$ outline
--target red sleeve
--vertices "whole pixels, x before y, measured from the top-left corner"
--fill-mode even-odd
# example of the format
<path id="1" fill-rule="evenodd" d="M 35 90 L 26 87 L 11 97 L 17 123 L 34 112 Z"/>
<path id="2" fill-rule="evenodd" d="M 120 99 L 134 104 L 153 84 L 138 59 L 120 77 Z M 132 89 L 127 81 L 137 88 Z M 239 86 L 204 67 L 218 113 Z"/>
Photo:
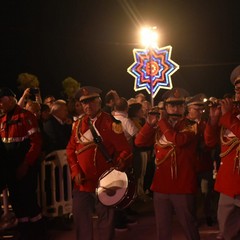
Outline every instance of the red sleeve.
<path id="1" fill-rule="evenodd" d="M 174 130 L 172 126 L 170 125 L 166 119 L 161 119 L 158 124 L 159 127 L 161 131 L 165 136 L 167 140 L 171 142 L 177 146 L 182 146 L 190 142 L 196 137 L 197 129 L 197 125 L 196 123 L 192 125 L 188 125 L 186 128 L 179 131 Z"/>
<path id="2" fill-rule="evenodd" d="M 25 161 L 30 165 L 34 165 L 38 159 L 40 155 L 42 148 L 42 140 L 40 130 L 38 124 L 37 119 L 34 115 L 29 112 L 27 112 L 24 118 L 24 124 L 26 128 L 26 130 L 30 140 L 30 148 L 28 152 L 25 157 Z"/>
<path id="3" fill-rule="evenodd" d="M 226 128 L 230 130 L 236 137 L 240 138 L 240 120 L 234 115 L 230 112 L 227 112 L 227 113 L 223 115 L 220 119 L 220 124 L 222 125 Z"/>
<path id="4" fill-rule="evenodd" d="M 66 148 L 67 158 L 67 159 L 69 166 L 71 174 L 71 177 L 74 178 L 80 171 L 80 167 L 77 161 L 77 156 L 75 152 L 76 150 L 75 132 L 74 128 L 72 131 L 72 133 L 70 139 Z M 75 124 L 73 127 L 75 128 Z"/>
<path id="5" fill-rule="evenodd" d="M 147 123 L 145 123 L 145 125 L 141 128 L 139 132 L 136 136 L 135 141 L 135 145 L 139 147 L 150 147 L 154 144 L 155 140 L 155 135 L 156 129 L 151 126 Z"/>
<path id="6" fill-rule="evenodd" d="M 217 126 L 213 126 L 209 123 L 211 122 L 207 122 L 204 132 L 204 139 L 205 143 L 208 147 L 212 147 L 211 148 L 216 146 L 219 142 L 220 131 L 220 127 L 216 125 Z"/>
<path id="7" fill-rule="evenodd" d="M 111 136 L 109 136 L 109 140 L 110 139 L 113 146 L 114 150 L 117 154 L 116 159 L 116 161 L 122 161 L 126 163 L 126 165 L 131 165 L 132 159 L 132 148 L 128 141 L 127 140 L 123 132 L 124 131 L 117 132 L 119 131 L 114 130 L 114 124 L 117 125 L 114 123 L 112 121 L 107 124 L 110 124 L 109 128 L 110 130 L 109 134 L 111 134 Z M 120 123 L 120 126 L 122 130 L 122 125 Z"/>

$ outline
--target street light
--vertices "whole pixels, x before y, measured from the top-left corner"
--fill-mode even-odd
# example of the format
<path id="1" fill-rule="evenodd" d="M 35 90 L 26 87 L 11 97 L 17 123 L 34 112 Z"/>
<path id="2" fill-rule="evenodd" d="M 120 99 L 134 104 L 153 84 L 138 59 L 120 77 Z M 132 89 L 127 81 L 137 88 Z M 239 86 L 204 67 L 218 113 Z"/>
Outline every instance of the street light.
<path id="1" fill-rule="evenodd" d="M 154 106 L 153 87 L 152 75 L 154 70 L 153 67 L 154 67 L 152 61 L 152 52 L 154 48 L 157 48 L 158 34 L 156 30 L 158 28 L 154 26 L 155 27 L 146 27 L 141 30 L 141 41 L 147 51 L 148 51 L 149 59 L 148 67 L 147 67 L 150 79 L 150 83 L 151 101 L 151 105 Z"/>
<path id="2" fill-rule="evenodd" d="M 158 35 L 157 30 L 156 32 L 157 28 L 157 27 L 153 26 L 155 27 L 148 27 L 142 28 L 141 33 L 141 41 L 144 47 L 147 48 L 153 48 L 157 47 Z"/>

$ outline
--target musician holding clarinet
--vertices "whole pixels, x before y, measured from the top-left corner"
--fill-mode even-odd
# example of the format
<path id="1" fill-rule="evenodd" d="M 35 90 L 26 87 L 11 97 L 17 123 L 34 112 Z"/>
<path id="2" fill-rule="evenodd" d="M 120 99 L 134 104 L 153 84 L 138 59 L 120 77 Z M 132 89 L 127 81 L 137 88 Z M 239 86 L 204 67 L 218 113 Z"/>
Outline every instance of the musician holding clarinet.
<path id="1" fill-rule="evenodd" d="M 109 114 L 101 110 L 101 100 L 100 96 L 101 90 L 90 86 L 79 88 L 76 97 L 82 104 L 85 115 L 74 123 L 71 137 L 66 150 L 72 178 L 74 183 L 73 198 L 73 215 L 76 232 L 76 240 L 93 240 L 93 228 L 92 217 L 94 213 L 98 215 L 97 224 L 98 240 L 112 240 L 114 237 L 114 208 L 102 204 L 98 199 L 95 193 L 100 176 L 108 170 L 112 168 L 116 168 L 120 171 L 124 171 L 130 165 L 132 158 L 132 150 L 124 135 L 121 122 L 116 120 Z M 106 186 L 103 190 L 108 195 L 114 195 L 115 191 Z"/>
<path id="2" fill-rule="evenodd" d="M 149 114 L 145 124 L 137 135 L 135 140 L 135 144 L 140 147 L 154 145 L 155 155 L 155 162 L 156 168 L 151 187 L 153 194 L 155 217 L 156 217 L 157 237 L 158 240 L 172 240 L 172 222 L 173 212 L 175 211 L 177 217 L 184 230 L 185 236 L 187 240 L 200 240 L 195 217 L 194 204 L 195 194 L 197 190 L 197 177 L 195 169 L 195 163 L 197 156 L 196 150 L 198 142 L 197 123 L 188 119 L 184 116 L 185 110 L 185 100 L 188 95 L 187 91 L 181 88 L 174 88 L 163 93 L 163 98 L 165 111 L 160 115 Z"/>
<path id="3" fill-rule="evenodd" d="M 221 159 L 220 167 L 216 176 L 215 189 L 216 191 L 220 192 L 220 196 L 218 206 L 218 219 L 220 232 L 225 240 L 234 240 L 240 239 L 240 115 L 239 104 L 237 104 L 240 100 L 240 64 L 231 73 L 230 79 L 235 88 L 235 99 L 227 98 L 220 100 L 218 104 L 214 104 L 210 107 L 209 116 L 209 120 L 206 126 L 205 133 L 205 143 L 213 147 L 220 142 L 221 146 L 221 151 L 220 155 Z"/>

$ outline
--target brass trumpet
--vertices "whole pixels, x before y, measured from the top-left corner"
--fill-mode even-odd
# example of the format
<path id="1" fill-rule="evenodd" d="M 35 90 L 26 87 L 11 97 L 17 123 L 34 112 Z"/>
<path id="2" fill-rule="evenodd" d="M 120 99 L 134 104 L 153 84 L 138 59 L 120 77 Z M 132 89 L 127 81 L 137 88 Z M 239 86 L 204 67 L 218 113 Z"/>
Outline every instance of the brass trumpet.
<path id="1" fill-rule="evenodd" d="M 216 107 L 220 106 L 220 104 L 223 99 L 219 99 L 214 97 L 210 97 L 206 102 L 208 107 Z M 240 107 L 240 101 L 233 100 L 233 105 L 236 107 Z"/>
<path id="2" fill-rule="evenodd" d="M 206 102 L 208 107 L 216 107 L 220 106 L 220 103 L 221 99 L 218 99 L 214 97 L 210 97 Z"/>

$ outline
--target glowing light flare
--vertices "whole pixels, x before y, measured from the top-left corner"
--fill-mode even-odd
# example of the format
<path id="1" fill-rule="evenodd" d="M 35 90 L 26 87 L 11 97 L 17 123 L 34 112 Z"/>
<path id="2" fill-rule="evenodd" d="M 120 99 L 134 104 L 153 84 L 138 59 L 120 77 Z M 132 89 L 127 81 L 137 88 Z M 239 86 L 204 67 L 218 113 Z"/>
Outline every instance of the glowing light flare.
<path id="1" fill-rule="evenodd" d="M 135 91 L 139 91 L 145 89 L 150 95 L 151 93 L 154 99 L 160 88 L 167 89 L 172 89 L 171 75 L 179 69 L 179 65 L 174 62 L 171 58 L 172 46 L 168 46 L 161 48 L 155 48 L 150 50 L 148 49 L 133 49 L 134 62 L 127 70 L 128 73 L 132 75 L 135 79 L 134 88 Z"/>
<path id="2" fill-rule="evenodd" d="M 151 27 L 153 28 L 143 28 L 141 31 L 141 41 L 144 47 L 149 48 L 153 48 L 157 47 L 158 35 L 158 33 L 156 31 L 156 27 Z"/>

